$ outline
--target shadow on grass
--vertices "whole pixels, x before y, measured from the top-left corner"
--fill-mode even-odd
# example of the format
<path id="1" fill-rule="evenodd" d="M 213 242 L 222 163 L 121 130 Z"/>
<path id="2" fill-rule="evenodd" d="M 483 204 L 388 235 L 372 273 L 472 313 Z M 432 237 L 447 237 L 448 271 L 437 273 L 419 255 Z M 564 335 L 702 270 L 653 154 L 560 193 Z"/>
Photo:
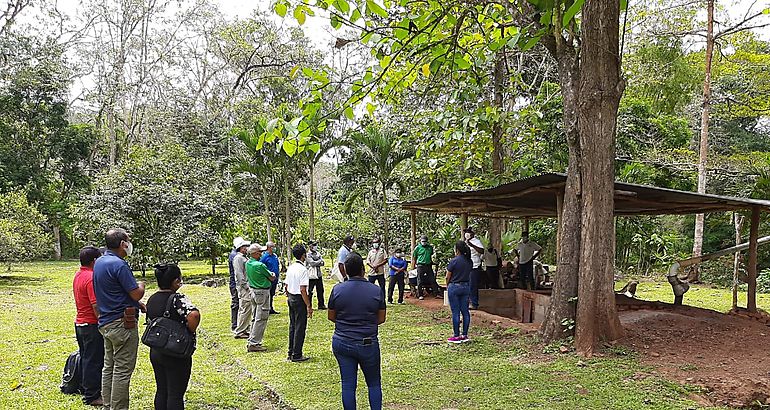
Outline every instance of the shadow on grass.
<path id="1" fill-rule="evenodd" d="M 41 285 L 46 279 L 39 277 L 26 276 L 14 275 L 0 275 L 0 288 L 9 287 L 25 287 L 30 286 Z"/>

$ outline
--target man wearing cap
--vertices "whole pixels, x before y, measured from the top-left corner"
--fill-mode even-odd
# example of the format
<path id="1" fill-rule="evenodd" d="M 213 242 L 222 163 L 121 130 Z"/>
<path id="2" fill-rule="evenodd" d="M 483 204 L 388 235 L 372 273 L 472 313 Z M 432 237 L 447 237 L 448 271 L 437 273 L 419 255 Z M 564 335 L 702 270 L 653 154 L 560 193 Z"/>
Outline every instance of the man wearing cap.
<path id="1" fill-rule="evenodd" d="M 238 244 L 243 241 L 243 237 L 236 237 L 233 241 L 233 248 L 229 254 L 228 258 L 229 280 L 229 286 L 231 297 L 231 330 L 236 330 L 239 308 L 239 295 L 237 289 L 233 265 L 233 260 L 238 253 Z"/>
<path id="2" fill-rule="evenodd" d="M 343 277 L 345 281 L 348 280 L 348 276 L 346 272 L 344 263 L 348 256 L 352 251 L 355 245 L 355 238 L 351 235 L 347 235 L 343 240 L 343 245 L 339 250 L 337 260 L 338 268 Z"/>
<path id="3" fill-rule="evenodd" d="M 238 237 L 239 241 L 235 246 L 236 254 L 233 259 L 232 263 L 236 285 L 236 289 L 239 301 L 238 305 L 239 307 L 236 327 L 233 331 L 235 339 L 247 339 L 249 335 L 248 331 L 253 317 L 253 308 L 250 289 L 248 279 L 246 272 L 246 265 L 248 261 L 247 253 L 250 242 Z"/>
<path id="4" fill-rule="evenodd" d="M 373 238 L 372 247 L 367 256 L 366 263 L 369 268 L 368 279 L 370 283 L 377 283 L 380 287 L 384 297 L 385 293 L 385 284 L 384 267 L 387 263 L 387 257 L 386 250 L 381 247 L 381 243 L 379 238 Z"/>
<path id="5" fill-rule="evenodd" d="M 246 272 L 248 280 L 254 312 L 254 317 L 247 345 L 247 352 L 263 352 L 268 350 L 262 344 L 265 331 L 270 312 L 270 290 L 272 283 L 275 279 L 275 275 L 269 271 L 266 265 L 260 261 L 263 253 L 267 248 L 256 243 L 249 245 L 248 251 L 250 258 L 246 265 Z"/>
<path id="6" fill-rule="evenodd" d="M 519 260 L 520 281 L 522 288 L 533 290 L 536 290 L 536 283 L 534 278 L 533 265 L 533 261 L 540 254 L 542 249 L 541 246 L 536 243 L 529 240 L 529 235 L 527 231 L 523 231 L 521 236 L 521 240 L 516 249 Z"/>
<path id="7" fill-rule="evenodd" d="M 273 299 L 274 299 L 279 279 L 280 263 L 277 256 L 275 253 L 276 244 L 269 240 L 266 244 L 267 251 L 262 254 L 260 261 L 267 266 L 267 268 L 274 276 L 270 290 L 270 314 L 278 314 L 279 312 L 275 311 Z"/>
<path id="8" fill-rule="evenodd" d="M 424 300 L 423 293 L 423 288 L 430 288 L 432 293 L 436 295 L 438 291 L 438 286 L 436 282 L 435 275 L 433 268 L 433 262 L 434 248 L 428 241 L 428 237 L 424 235 L 420 237 L 420 242 L 413 251 L 412 260 L 413 268 L 417 268 L 418 278 L 417 293 L 420 300 Z"/>
<path id="9" fill-rule="evenodd" d="M 323 277 L 321 268 L 325 263 L 322 256 L 318 250 L 317 242 L 311 241 L 309 244 L 309 251 L 307 254 L 306 262 L 308 267 L 309 279 L 308 293 L 311 304 L 314 290 L 317 292 L 318 306 L 318 310 L 326 310 L 324 295 Z"/>
<path id="10" fill-rule="evenodd" d="M 477 309 L 479 305 L 479 295 L 478 291 L 480 282 L 484 273 L 482 269 L 482 260 L 484 252 L 484 248 L 482 242 L 476 237 L 472 228 L 469 227 L 464 230 L 464 238 L 471 251 L 472 269 L 470 275 L 470 299 L 471 309 Z"/>

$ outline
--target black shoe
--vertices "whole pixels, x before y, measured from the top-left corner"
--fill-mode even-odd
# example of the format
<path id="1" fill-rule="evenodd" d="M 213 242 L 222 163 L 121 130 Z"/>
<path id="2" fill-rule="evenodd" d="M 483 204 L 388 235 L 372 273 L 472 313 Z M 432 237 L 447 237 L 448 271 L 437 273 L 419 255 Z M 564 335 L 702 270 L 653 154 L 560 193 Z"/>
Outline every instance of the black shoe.
<path id="1" fill-rule="evenodd" d="M 272 310 L 268 313 L 271 314 L 279 314 L 281 313 L 274 310 Z"/>
<path id="2" fill-rule="evenodd" d="M 302 357 L 296 358 L 291 359 L 292 362 L 304 362 L 309 360 L 311 358 L 306 356 L 300 356 Z"/>

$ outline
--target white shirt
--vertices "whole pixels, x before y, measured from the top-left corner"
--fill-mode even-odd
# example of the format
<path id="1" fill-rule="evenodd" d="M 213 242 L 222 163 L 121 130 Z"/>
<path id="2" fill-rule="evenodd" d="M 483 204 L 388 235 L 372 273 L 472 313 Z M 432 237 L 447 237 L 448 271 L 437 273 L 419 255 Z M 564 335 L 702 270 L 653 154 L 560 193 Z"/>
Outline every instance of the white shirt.
<path id="1" fill-rule="evenodd" d="M 477 251 L 473 246 L 469 246 L 471 251 L 471 258 L 474 269 L 479 268 L 482 262 L 482 254 Z M 483 249 L 483 245 L 481 241 L 476 237 L 472 237 L 468 242 L 478 247 Z"/>
<path id="2" fill-rule="evenodd" d="M 497 252 L 493 250 L 494 251 L 490 252 L 489 249 L 485 249 L 484 255 L 483 258 L 484 265 L 487 267 L 496 267 L 498 264 L 498 257 Z"/>
<path id="3" fill-rule="evenodd" d="M 300 286 L 309 286 L 309 277 L 306 266 L 300 262 L 296 261 L 287 268 L 286 277 L 287 292 L 294 295 L 299 295 L 301 292 Z"/>
<path id="4" fill-rule="evenodd" d="M 238 252 L 233 259 L 233 266 L 235 279 L 237 285 L 242 287 L 248 290 L 248 279 L 246 275 L 245 265 L 248 260 L 246 256 Z"/>
<path id="5" fill-rule="evenodd" d="M 518 244 L 517 249 L 519 256 L 519 264 L 524 264 L 530 262 L 533 258 L 534 253 L 543 249 L 537 243 L 530 241 L 525 243 L 521 242 Z"/>

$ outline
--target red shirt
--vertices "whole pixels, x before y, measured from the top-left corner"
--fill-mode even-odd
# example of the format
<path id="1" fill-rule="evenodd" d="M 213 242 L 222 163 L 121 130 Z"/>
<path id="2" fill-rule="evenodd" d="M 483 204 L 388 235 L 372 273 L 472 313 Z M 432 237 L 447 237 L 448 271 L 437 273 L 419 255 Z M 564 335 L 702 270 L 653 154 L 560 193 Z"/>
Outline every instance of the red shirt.
<path id="1" fill-rule="evenodd" d="M 94 312 L 92 305 L 96 304 L 96 298 L 93 285 L 93 268 L 81 266 L 74 278 L 73 285 L 74 296 L 77 312 L 75 324 L 98 324 L 98 319 Z"/>

